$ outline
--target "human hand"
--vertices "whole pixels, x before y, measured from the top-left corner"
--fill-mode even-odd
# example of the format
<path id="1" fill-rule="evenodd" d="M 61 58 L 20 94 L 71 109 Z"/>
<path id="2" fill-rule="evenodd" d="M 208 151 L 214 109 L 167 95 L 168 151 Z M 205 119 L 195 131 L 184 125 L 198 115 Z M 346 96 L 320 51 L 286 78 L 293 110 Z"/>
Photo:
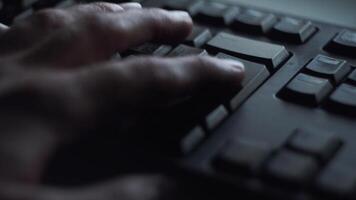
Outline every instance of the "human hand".
<path id="1" fill-rule="evenodd" d="M 97 186 L 89 186 L 78 189 L 67 190 L 42 186 L 39 182 L 49 158 L 64 143 L 86 137 L 76 133 L 92 129 L 98 124 L 103 113 L 112 110 L 119 113 L 136 113 L 194 95 L 209 83 L 221 87 L 238 87 L 242 79 L 243 67 L 241 63 L 207 57 L 162 58 L 140 57 L 117 61 L 108 61 L 112 55 L 148 41 L 175 42 L 182 40 L 190 33 L 193 23 L 187 13 L 178 11 L 166 11 L 159 9 L 141 9 L 139 4 L 122 4 L 96 3 L 75 6 L 65 10 L 43 10 L 25 20 L 16 22 L 11 28 L 0 26 L 0 111 L 0 199 L 83 199 L 87 200 L 98 199 L 157 199 L 160 195 L 162 186 L 168 181 L 160 176 L 140 176 L 120 177 Z"/>

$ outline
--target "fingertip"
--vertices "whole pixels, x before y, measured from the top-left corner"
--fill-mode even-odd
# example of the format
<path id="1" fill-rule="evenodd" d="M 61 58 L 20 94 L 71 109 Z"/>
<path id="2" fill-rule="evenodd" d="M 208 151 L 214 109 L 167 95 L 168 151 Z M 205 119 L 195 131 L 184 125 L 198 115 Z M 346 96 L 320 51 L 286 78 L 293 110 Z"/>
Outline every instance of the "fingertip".
<path id="1" fill-rule="evenodd" d="M 191 17 L 188 12 L 182 11 L 170 11 L 170 16 L 176 21 L 181 23 L 182 25 L 182 30 L 184 30 L 184 33 L 182 34 L 184 38 L 188 36 L 191 32 L 193 28 L 193 21 Z"/>
<path id="2" fill-rule="evenodd" d="M 239 61 L 230 59 L 217 59 L 217 62 L 219 62 L 221 66 L 227 70 L 227 77 L 231 78 L 231 81 L 234 86 L 241 86 L 241 83 L 243 80 L 244 79 L 245 67 L 243 63 Z"/>
<path id="3" fill-rule="evenodd" d="M 120 6 L 126 10 L 133 9 L 142 9 L 142 5 L 140 3 L 136 2 L 128 2 L 130 3 L 125 3 L 119 4 Z"/>

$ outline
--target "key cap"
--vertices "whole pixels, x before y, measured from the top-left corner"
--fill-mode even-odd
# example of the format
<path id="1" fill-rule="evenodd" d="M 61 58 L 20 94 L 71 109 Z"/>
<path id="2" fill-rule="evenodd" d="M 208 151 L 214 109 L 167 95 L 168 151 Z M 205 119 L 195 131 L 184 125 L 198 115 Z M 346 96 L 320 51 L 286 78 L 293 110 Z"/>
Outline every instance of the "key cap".
<path id="1" fill-rule="evenodd" d="M 152 43 L 146 43 L 137 47 L 131 48 L 126 52 L 123 54 L 126 56 L 130 54 L 140 54 L 147 55 L 160 56 L 164 56 L 168 54 L 171 50 L 172 48 L 171 46 L 158 44 Z"/>
<path id="2" fill-rule="evenodd" d="M 238 14 L 239 10 L 237 7 L 232 7 L 221 3 L 211 2 L 199 1 L 199 2 L 191 7 L 191 14 L 196 20 L 216 25 L 229 25 L 237 14 Z"/>
<path id="3" fill-rule="evenodd" d="M 178 10 L 189 11 L 192 5 L 196 3 L 196 1 L 192 0 L 167 0 L 163 1 L 163 6 L 161 6 L 165 9 L 172 10 Z"/>
<path id="4" fill-rule="evenodd" d="M 317 172 L 318 168 L 318 164 L 313 158 L 287 150 L 282 150 L 268 162 L 266 168 L 266 173 L 270 176 L 283 181 L 296 184 L 301 185 L 309 183 Z"/>
<path id="5" fill-rule="evenodd" d="M 212 35 L 209 29 L 201 27 L 195 26 L 194 27 L 191 34 L 186 38 L 185 43 L 192 46 L 199 47 L 203 46 L 206 42 L 212 38 Z"/>
<path id="6" fill-rule="evenodd" d="M 249 95 L 253 92 L 268 78 L 270 74 L 265 65 L 255 63 L 251 62 L 231 56 L 228 55 L 223 53 L 220 53 L 216 55 L 216 57 L 222 59 L 230 59 L 239 61 L 243 63 L 245 67 L 245 73 L 244 78 L 241 85 L 242 89 L 232 98 L 228 104 L 228 108 L 231 110 L 235 110 L 239 106 L 240 106 L 243 101 L 246 100 Z"/>
<path id="7" fill-rule="evenodd" d="M 356 110 L 356 87 L 348 84 L 341 84 L 331 95 L 329 99 L 328 105 L 330 109 L 339 112 L 346 114 L 353 115 L 354 117 Z"/>
<path id="8" fill-rule="evenodd" d="M 279 40 L 285 40 L 297 43 L 305 43 L 317 30 L 317 29 L 310 21 L 306 21 L 298 19 L 288 17 L 284 17 L 283 19 L 274 26 L 271 33 L 272 37 L 273 37 Z"/>
<path id="9" fill-rule="evenodd" d="M 222 32 L 217 34 L 214 38 L 207 43 L 206 48 L 213 52 L 223 52 L 244 59 L 254 62 L 261 63 L 267 65 L 271 69 L 275 69 L 288 59 L 289 53 L 284 46 L 263 42 L 250 39 Z"/>
<path id="10" fill-rule="evenodd" d="M 197 126 L 188 132 L 188 133 L 181 141 L 181 145 L 180 143 L 181 148 L 181 152 L 185 155 L 191 152 L 205 139 L 206 135 L 204 131 L 200 126 Z"/>
<path id="11" fill-rule="evenodd" d="M 356 85 L 356 70 L 355 70 L 348 76 L 347 81 L 347 82 L 351 84 Z"/>
<path id="12" fill-rule="evenodd" d="M 215 129 L 219 125 L 220 125 L 223 120 L 227 118 L 228 114 L 228 112 L 226 108 L 222 105 L 219 106 L 211 112 L 209 113 L 205 119 L 205 126 L 207 130 L 211 131 Z"/>
<path id="13" fill-rule="evenodd" d="M 350 56 L 354 58 L 356 58 L 356 31 L 344 30 L 343 30 L 335 37 L 332 39 L 326 47 L 326 50 L 332 52 L 339 54 Z"/>
<path id="14" fill-rule="evenodd" d="M 245 174 L 243 173 L 256 174 L 260 170 L 264 162 L 272 152 L 271 146 L 263 142 L 249 140 L 239 139 L 241 140 L 230 141 L 226 143 L 226 144 L 219 153 L 217 157 L 214 161 L 214 166 L 223 173 L 236 173 Z"/>
<path id="15" fill-rule="evenodd" d="M 356 190 L 356 180 L 355 171 L 353 168 L 340 164 L 334 164 L 332 165 L 327 167 L 321 174 L 318 178 L 316 182 L 317 182 L 317 187 L 324 192 L 335 195 L 339 199 L 343 199 L 347 197 L 350 197 L 355 194 Z"/>
<path id="16" fill-rule="evenodd" d="M 208 55 L 207 51 L 205 50 L 192 47 L 185 45 L 179 45 L 166 56 L 172 57 L 185 56 L 195 55 L 200 56 Z"/>
<path id="17" fill-rule="evenodd" d="M 235 29 L 241 31 L 245 31 L 253 33 L 264 33 L 268 32 L 277 21 L 277 19 L 274 15 L 251 9 L 249 9 L 236 16 L 231 26 Z"/>
<path id="18" fill-rule="evenodd" d="M 342 60 L 336 59 L 322 55 L 319 55 L 309 63 L 305 68 L 305 69 L 313 75 L 314 75 L 332 80 L 333 83 L 339 83 L 346 75 L 351 69 L 351 67 L 346 64 L 346 61 Z"/>
<path id="19" fill-rule="evenodd" d="M 280 96 L 286 100 L 311 106 L 316 106 L 330 93 L 333 88 L 330 82 L 326 79 L 319 78 L 304 74 L 300 73 L 293 80 L 289 82 L 285 88 L 281 91 Z"/>
<path id="20" fill-rule="evenodd" d="M 315 157 L 317 159 L 324 162 L 331 159 L 331 158 L 337 151 L 341 146 L 341 140 L 334 135 L 326 132 L 321 133 L 310 132 L 312 131 L 297 129 L 292 135 L 289 139 L 287 144 L 291 149 L 302 152 Z"/>

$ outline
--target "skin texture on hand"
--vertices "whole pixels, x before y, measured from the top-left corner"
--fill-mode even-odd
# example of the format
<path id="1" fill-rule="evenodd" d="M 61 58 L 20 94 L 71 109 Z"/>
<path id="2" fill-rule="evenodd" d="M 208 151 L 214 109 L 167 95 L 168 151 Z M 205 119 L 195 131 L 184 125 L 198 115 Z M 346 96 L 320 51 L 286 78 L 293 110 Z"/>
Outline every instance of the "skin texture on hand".
<path id="1" fill-rule="evenodd" d="M 213 85 L 217 88 L 232 88 L 240 86 L 244 69 L 241 63 L 228 60 L 220 60 L 210 57 L 194 57 L 168 58 L 138 57 L 115 61 L 109 60 L 113 55 L 149 41 L 157 41 L 164 43 L 181 41 L 189 34 L 193 26 L 192 21 L 187 13 L 179 11 L 167 11 L 159 9 L 142 9 L 140 5 L 135 3 L 121 4 L 94 3 L 78 5 L 64 10 L 56 9 L 42 10 L 24 20 L 15 22 L 11 27 L 0 26 L 0 193 L 0 200 L 43 200 L 72 199 L 95 200 L 100 199 L 141 200 L 158 199 L 164 187 L 170 185 L 164 177 L 157 175 L 129 175 L 96 185 L 68 190 L 43 186 L 39 181 L 50 157 L 63 143 L 78 140 L 86 136 L 75 133 L 94 128 L 99 122 L 103 111 L 113 110 L 124 113 L 137 113 L 195 95 L 208 85 Z"/>

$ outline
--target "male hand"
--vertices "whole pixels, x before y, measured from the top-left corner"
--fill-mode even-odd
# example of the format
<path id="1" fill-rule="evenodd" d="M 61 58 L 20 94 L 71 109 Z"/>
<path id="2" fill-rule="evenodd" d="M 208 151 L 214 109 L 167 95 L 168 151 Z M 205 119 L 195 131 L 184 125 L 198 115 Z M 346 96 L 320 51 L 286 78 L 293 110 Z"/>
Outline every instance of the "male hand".
<path id="1" fill-rule="evenodd" d="M 178 42 L 186 37 L 192 29 L 192 21 L 187 13 L 179 11 L 167 11 L 159 9 L 142 9 L 140 5 L 135 3 L 122 4 L 94 3 L 79 5 L 66 9 L 43 10 L 22 21 L 18 21 L 12 27 L 0 26 L 0 175 L 0 200 L 43 200 L 62 199 L 91 200 L 102 199 L 139 200 L 158 199 L 169 182 L 173 182 L 161 176 L 153 175 L 135 175 L 117 178 L 97 185 L 68 190 L 44 186 L 39 182 L 49 159 L 63 143 L 79 140 L 86 135 L 76 134 L 94 128 L 99 122 L 102 114 L 110 110 L 125 113 L 138 113 L 148 108 L 153 108 L 195 95 L 208 84 L 220 87 L 239 87 L 244 71 L 241 63 L 228 60 L 220 60 L 210 57 L 157 58 L 151 57 L 138 57 L 117 61 L 109 60 L 114 54 L 149 41 L 170 42 Z"/>

